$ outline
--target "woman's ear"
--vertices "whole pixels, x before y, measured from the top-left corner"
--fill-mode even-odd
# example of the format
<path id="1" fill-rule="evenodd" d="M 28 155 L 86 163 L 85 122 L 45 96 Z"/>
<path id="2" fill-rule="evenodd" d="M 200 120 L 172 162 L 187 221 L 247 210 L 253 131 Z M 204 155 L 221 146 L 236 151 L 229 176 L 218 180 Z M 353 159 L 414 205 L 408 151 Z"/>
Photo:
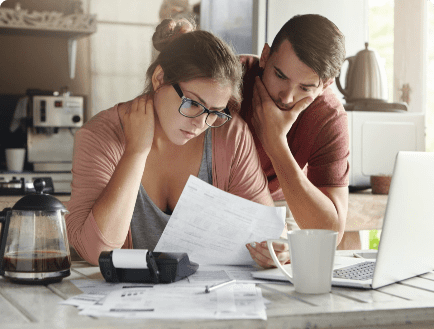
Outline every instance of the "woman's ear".
<path id="1" fill-rule="evenodd" d="M 161 66 L 159 64 L 155 69 L 153 74 L 152 77 L 152 83 L 154 91 L 154 92 L 158 90 L 164 83 L 164 72 Z"/>

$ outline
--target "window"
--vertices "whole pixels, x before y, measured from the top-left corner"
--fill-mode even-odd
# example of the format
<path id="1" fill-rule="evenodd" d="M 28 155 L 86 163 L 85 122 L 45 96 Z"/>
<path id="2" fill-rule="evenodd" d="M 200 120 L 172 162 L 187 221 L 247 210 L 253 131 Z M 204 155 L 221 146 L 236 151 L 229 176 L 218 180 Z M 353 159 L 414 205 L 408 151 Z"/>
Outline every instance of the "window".
<path id="1" fill-rule="evenodd" d="M 369 0 L 369 45 L 378 52 L 380 56 L 385 59 L 385 66 L 387 75 L 389 92 L 389 102 L 400 101 L 402 85 L 394 88 L 394 72 L 398 72 L 405 81 L 401 81 L 401 84 L 413 81 L 410 92 L 410 99 L 413 111 L 425 112 L 426 124 L 426 151 L 434 152 L 434 0 L 422 0 L 418 1 L 408 0 Z M 377 249 L 381 230 L 361 231 L 362 249 Z M 428 36 L 426 48 L 427 54 L 416 51 L 413 47 L 423 48 L 425 28 L 423 20 L 427 19 Z M 401 49 L 394 46 L 394 37 L 398 34 L 406 41 L 400 44 Z M 394 51 L 402 52 L 399 58 L 404 59 L 405 65 L 401 63 L 394 63 Z M 423 63 L 425 55 L 427 56 L 427 69 L 417 69 L 425 67 Z M 415 99 L 416 95 L 421 95 L 427 99 Z M 396 11 L 400 17 L 394 17 Z M 413 66 L 415 61 L 420 66 Z M 399 6 L 397 11 L 394 5 Z M 409 22 L 411 26 L 405 25 Z M 410 38 L 414 40 L 405 40 Z"/>
<path id="2" fill-rule="evenodd" d="M 428 14 L 428 60 L 427 84 L 426 101 L 427 106 L 426 111 L 426 150 L 430 152 L 434 152 L 434 1 L 432 0 L 428 4 L 427 8 Z"/>
<path id="3" fill-rule="evenodd" d="M 394 40 L 394 0 L 369 0 L 369 20 L 368 24 L 369 34 L 369 48 L 377 51 L 379 55 L 384 61 L 384 65 L 386 70 L 388 86 L 388 101 L 393 102 L 394 93 L 393 82 L 393 72 Z"/>

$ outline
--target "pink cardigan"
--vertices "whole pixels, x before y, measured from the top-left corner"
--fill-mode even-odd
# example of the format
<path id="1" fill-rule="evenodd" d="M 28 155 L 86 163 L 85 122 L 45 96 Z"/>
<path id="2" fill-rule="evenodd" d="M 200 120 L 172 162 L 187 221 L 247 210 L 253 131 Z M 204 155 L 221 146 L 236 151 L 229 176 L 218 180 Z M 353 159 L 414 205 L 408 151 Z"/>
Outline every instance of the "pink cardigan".
<path id="1" fill-rule="evenodd" d="M 66 217 L 66 224 L 69 241 L 83 259 L 93 264 L 98 264 L 98 257 L 102 251 L 123 248 L 132 248 L 131 227 L 126 237 L 123 245 L 113 243 L 105 238 L 99 229 L 93 216 L 92 208 L 95 202 L 109 181 L 125 149 L 125 141 L 118 110 L 118 105 L 96 115 L 77 132 L 75 138 L 73 164 L 72 171 L 73 177 L 71 185 L 72 189 L 70 201 L 66 204 L 69 213 Z M 213 185 L 232 194 L 269 206 L 274 206 L 268 187 L 265 175 L 262 170 L 252 136 L 245 122 L 237 115 L 233 113 L 233 119 L 221 127 L 212 129 L 212 163 Z"/>

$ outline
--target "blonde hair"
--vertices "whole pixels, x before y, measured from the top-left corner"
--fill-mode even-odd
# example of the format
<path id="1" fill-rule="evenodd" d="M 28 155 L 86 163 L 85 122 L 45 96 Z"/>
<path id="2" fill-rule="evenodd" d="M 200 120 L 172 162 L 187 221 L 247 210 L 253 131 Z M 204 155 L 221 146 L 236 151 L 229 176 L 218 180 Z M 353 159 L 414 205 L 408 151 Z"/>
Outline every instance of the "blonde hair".
<path id="1" fill-rule="evenodd" d="M 232 89 L 232 98 L 236 103 L 240 103 L 241 99 L 242 71 L 242 67 L 232 48 L 224 41 L 211 33 L 205 31 L 197 30 L 194 23 L 184 18 L 176 21 L 172 19 L 165 19 L 158 25 L 152 39 L 155 49 L 159 51 L 158 56 L 149 67 L 146 74 L 146 81 L 144 93 L 153 93 L 153 87 L 151 79 L 157 66 L 160 65 L 164 72 L 164 84 L 166 85 L 180 82 L 184 82 L 200 78 L 212 79 L 223 85 L 230 85 Z"/>

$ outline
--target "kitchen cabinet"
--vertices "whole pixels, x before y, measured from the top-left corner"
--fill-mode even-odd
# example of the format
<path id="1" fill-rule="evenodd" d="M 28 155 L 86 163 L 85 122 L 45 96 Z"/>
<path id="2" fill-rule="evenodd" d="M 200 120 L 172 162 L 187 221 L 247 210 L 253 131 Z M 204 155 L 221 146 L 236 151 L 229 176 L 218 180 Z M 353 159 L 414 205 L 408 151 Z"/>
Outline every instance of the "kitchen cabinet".
<path id="1" fill-rule="evenodd" d="M 96 15 L 78 14 L 65 15 L 58 12 L 41 12 L 33 11 L 29 14 L 28 10 L 17 8 L 13 9 L 9 8 L 0 8 L 0 35 L 8 35 L 13 36 L 17 35 L 64 38 L 68 39 L 69 76 L 72 80 L 75 76 L 75 69 L 77 49 L 77 41 L 79 38 L 86 37 L 96 32 Z"/>

